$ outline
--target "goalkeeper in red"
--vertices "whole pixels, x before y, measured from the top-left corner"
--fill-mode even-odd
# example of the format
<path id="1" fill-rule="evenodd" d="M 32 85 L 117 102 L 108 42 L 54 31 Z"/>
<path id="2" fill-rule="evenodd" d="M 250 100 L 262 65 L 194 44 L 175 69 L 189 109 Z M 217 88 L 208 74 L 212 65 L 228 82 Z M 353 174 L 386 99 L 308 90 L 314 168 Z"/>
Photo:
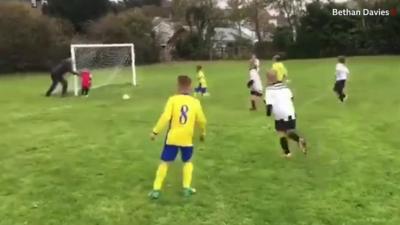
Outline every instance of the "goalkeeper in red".
<path id="1" fill-rule="evenodd" d="M 193 169 L 193 165 L 191 161 L 193 153 L 193 136 L 196 124 L 200 129 L 200 140 L 204 141 L 206 129 L 206 119 L 199 100 L 191 96 L 191 79 L 187 76 L 178 76 L 178 93 L 168 99 L 167 103 L 163 112 L 152 132 L 151 137 L 152 141 L 169 123 L 169 128 L 167 132 L 165 144 L 161 156 L 161 162 L 156 173 L 156 177 L 154 181 L 153 188 L 149 195 L 153 199 L 158 199 L 160 195 L 163 183 L 168 171 L 169 163 L 174 161 L 180 151 L 181 158 L 183 162 L 183 194 L 188 197 L 195 193 L 195 189 L 191 187 Z"/>

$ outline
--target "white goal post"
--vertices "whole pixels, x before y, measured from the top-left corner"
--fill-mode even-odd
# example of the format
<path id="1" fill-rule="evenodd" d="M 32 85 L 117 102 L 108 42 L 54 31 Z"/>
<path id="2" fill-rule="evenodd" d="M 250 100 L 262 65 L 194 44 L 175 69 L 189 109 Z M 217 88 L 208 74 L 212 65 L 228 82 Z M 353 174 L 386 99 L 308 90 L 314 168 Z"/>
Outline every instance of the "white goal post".
<path id="1" fill-rule="evenodd" d="M 124 66 L 129 66 L 131 73 L 131 82 L 133 86 L 137 85 L 136 75 L 135 60 L 134 44 L 130 43 L 123 43 L 119 44 L 72 44 L 70 47 L 72 66 L 73 71 L 77 71 L 84 68 L 90 69 L 94 69 L 112 67 L 118 67 L 119 71 Z M 74 76 L 74 92 L 75 96 L 78 96 L 79 86 L 79 81 L 77 76 Z M 97 58 L 101 58 L 101 62 L 96 62 Z M 127 62 L 131 65 L 126 65 Z M 103 62 L 108 61 L 105 63 Z"/>

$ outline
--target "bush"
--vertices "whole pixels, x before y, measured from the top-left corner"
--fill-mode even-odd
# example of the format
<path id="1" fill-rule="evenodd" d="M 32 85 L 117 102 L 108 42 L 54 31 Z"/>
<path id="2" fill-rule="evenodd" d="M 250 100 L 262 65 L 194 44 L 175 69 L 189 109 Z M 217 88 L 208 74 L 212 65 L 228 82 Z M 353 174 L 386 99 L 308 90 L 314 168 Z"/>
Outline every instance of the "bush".
<path id="1" fill-rule="evenodd" d="M 318 34 L 317 34 L 313 32 L 299 32 L 296 43 L 292 44 L 288 47 L 287 54 L 289 58 L 317 58 L 321 56 L 321 46 L 320 41 L 318 38 Z"/>
<path id="2" fill-rule="evenodd" d="M 275 29 L 273 36 L 273 42 L 274 48 L 280 51 L 284 51 L 288 49 L 288 48 L 292 43 L 293 38 L 293 34 L 292 30 L 288 27 L 279 27 Z"/>
<path id="3" fill-rule="evenodd" d="M 184 59 L 207 59 L 208 57 L 208 52 L 203 40 L 196 34 L 189 34 L 183 38 L 178 40 L 176 44 L 175 54 L 175 58 Z"/>
<path id="4" fill-rule="evenodd" d="M 67 22 L 55 19 L 51 19 L 45 16 L 41 15 L 39 11 L 32 9 L 25 4 L 15 3 L 0 3 L 0 13 L 1 17 L 0 24 L 0 50 L 1 54 L 0 65 L 0 72 L 9 72 L 31 70 L 42 70 L 47 69 L 55 62 L 68 55 L 69 41 L 72 35 L 73 31 L 72 25 Z"/>
<path id="5" fill-rule="evenodd" d="M 110 1 L 106 0 L 50 0 L 48 6 L 48 11 L 50 15 L 61 18 L 64 18 L 70 21 L 75 27 L 80 32 L 84 26 L 88 21 L 95 20 L 105 15 L 109 11 L 110 5 Z"/>
<path id="6" fill-rule="evenodd" d="M 236 36 L 236 41 L 228 44 L 227 49 L 227 55 L 229 59 L 245 59 L 247 60 L 253 53 L 254 44 L 249 40 L 243 38 L 237 37 Z"/>
<path id="7" fill-rule="evenodd" d="M 327 3 L 320 1 L 315 1 L 307 4 L 305 15 L 301 17 L 299 26 L 297 29 L 297 39 L 295 43 L 287 44 L 286 38 L 291 36 L 289 32 L 285 34 L 284 29 L 275 31 L 274 40 L 275 46 L 279 49 L 284 49 L 290 58 L 303 58 L 330 57 L 343 54 L 348 55 L 385 54 L 396 54 L 400 53 L 400 36 L 398 35 L 400 30 L 400 15 L 392 16 L 351 16 L 347 17 L 333 16 L 331 12 L 333 8 L 342 9 L 346 8 L 346 4 L 339 4 L 332 1 Z M 395 9 L 398 5 L 398 0 L 383 0 L 381 1 L 363 2 L 364 8 L 385 9 Z"/>
<path id="8" fill-rule="evenodd" d="M 257 42 L 254 47 L 255 50 L 254 51 L 259 58 L 264 59 L 271 59 L 274 55 L 279 53 L 280 55 L 284 56 L 285 54 L 284 52 L 280 52 L 275 48 L 273 43 L 269 42 Z"/>
<path id="9" fill-rule="evenodd" d="M 159 50 L 152 37 L 152 27 L 151 20 L 138 10 L 129 10 L 118 14 L 109 14 L 96 22 L 92 22 L 87 28 L 87 37 L 90 42 L 99 43 L 134 43 L 135 47 L 135 59 L 138 64 L 157 62 L 159 58 Z"/>

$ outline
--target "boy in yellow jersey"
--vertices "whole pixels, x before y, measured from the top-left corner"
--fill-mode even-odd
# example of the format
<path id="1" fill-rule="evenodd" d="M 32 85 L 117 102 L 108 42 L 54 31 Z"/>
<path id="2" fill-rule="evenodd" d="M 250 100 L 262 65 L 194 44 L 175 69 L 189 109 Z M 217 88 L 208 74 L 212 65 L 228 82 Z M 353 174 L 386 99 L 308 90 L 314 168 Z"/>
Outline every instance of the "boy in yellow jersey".
<path id="1" fill-rule="evenodd" d="M 197 73 L 197 78 L 199 82 L 199 84 L 197 88 L 195 88 L 195 95 L 200 94 L 202 95 L 200 96 L 209 96 L 209 93 L 207 91 L 207 83 L 204 72 L 203 72 L 201 64 L 196 67 Z"/>
<path id="2" fill-rule="evenodd" d="M 281 63 L 281 59 L 279 55 L 275 55 L 273 58 L 272 70 L 276 71 L 277 76 L 277 80 L 280 82 L 287 82 L 288 80 L 288 73 L 286 68 L 282 62 Z"/>
<path id="3" fill-rule="evenodd" d="M 184 196 L 190 196 L 195 193 L 195 189 L 191 187 L 193 167 L 191 160 L 193 152 L 193 137 L 195 125 L 198 125 L 201 131 L 200 140 L 204 141 L 206 129 L 206 119 L 199 100 L 190 95 L 191 89 L 191 79 L 187 76 L 182 75 L 178 77 L 178 94 L 175 95 L 169 98 L 162 114 L 153 130 L 151 137 L 152 140 L 169 124 L 164 148 L 161 157 L 161 162 L 156 173 L 156 177 L 153 185 L 153 189 L 149 195 L 152 199 L 158 199 L 160 195 L 164 179 L 166 178 L 169 163 L 174 161 L 179 151 L 180 151 L 183 163 L 183 190 Z"/>

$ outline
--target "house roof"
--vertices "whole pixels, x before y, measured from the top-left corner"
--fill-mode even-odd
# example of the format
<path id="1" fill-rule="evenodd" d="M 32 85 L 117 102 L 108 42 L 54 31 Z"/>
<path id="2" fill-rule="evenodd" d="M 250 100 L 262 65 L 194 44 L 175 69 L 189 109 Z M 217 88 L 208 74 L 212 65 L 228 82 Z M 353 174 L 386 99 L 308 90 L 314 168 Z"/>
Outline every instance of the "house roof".
<path id="1" fill-rule="evenodd" d="M 157 41 L 158 41 L 160 45 L 165 45 L 174 34 L 175 30 L 174 25 L 174 23 L 166 19 L 160 18 L 154 18 L 153 21 L 153 32 L 155 33 Z"/>
<path id="2" fill-rule="evenodd" d="M 215 30 L 215 34 L 213 38 L 215 41 L 228 42 L 233 42 L 237 40 L 237 39 L 240 35 L 239 29 L 230 27 L 216 27 Z M 255 36 L 254 32 L 249 29 L 245 28 L 242 28 L 241 37 L 250 41 L 254 43 L 257 42 L 257 38 Z"/>

